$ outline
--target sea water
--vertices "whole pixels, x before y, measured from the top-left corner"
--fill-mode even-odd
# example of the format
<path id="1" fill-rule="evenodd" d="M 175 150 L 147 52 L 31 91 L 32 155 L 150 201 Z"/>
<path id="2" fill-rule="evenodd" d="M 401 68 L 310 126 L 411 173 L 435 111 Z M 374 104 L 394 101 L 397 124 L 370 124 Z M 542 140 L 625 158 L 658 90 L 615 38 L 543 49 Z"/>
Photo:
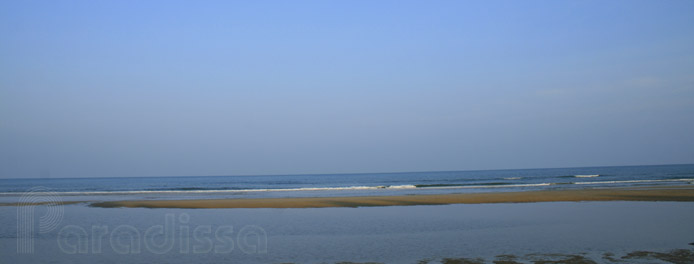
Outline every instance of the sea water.
<path id="1" fill-rule="evenodd" d="M 133 208 L 97 208 L 80 205 L 66 205 L 60 222 L 51 230 L 41 231 L 38 217 L 32 236 L 32 252 L 18 251 L 18 240 L 16 207 L 0 207 L 0 255 L 3 263 L 338 263 L 344 262 L 415 263 L 428 259 L 435 263 L 445 258 L 483 258 L 488 263 L 498 255 L 583 255 L 601 263 L 605 253 L 620 256 L 639 250 L 666 252 L 673 249 L 692 248 L 688 244 L 694 241 L 694 203 L 682 202 L 555 202 L 518 204 L 471 204 L 350 208 L 263 209 L 155 209 Z M 640 262 L 630 260 L 625 263 L 662 263 L 655 260 Z M 37 206 L 37 218 L 44 209 Z"/>
<path id="2" fill-rule="evenodd" d="M 49 192 L 53 195 L 63 196 L 62 200 L 167 199 L 205 198 L 248 198 L 271 197 L 332 196 L 428 194 L 525 190 L 639 186 L 650 185 L 674 185 L 694 183 L 694 164 L 684 165 L 633 166 L 536 169 L 423 172 L 381 173 L 250 176 L 213 176 L 80 178 L 0 179 L 0 202 L 11 202 L 27 192 Z"/>
<path id="3" fill-rule="evenodd" d="M 88 201 L 123 199 L 159 199 L 273 197 L 383 195 L 503 191 L 520 190 L 690 184 L 694 175 L 694 165 L 669 165 L 665 166 L 639 166 L 475 171 L 354 174 L 252 176 L 105 178 L 41 179 L 0 179 L 0 202 L 13 203 L 27 197 L 50 197 L 55 201 L 83 200 L 87 202 L 67 205 L 0 206 L 0 263 L 336 263 L 345 262 L 420 263 L 437 263 L 445 258 L 482 258 L 489 262 L 498 255 L 506 254 L 533 258 L 537 255 L 580 254 L 605 263 L 604 254 L 622 255 L 640 250 L 665 252 L 674 249 L 689 248 L 694 239 L 694 202 L 560 202 L 517 204 L 473 204 L 352 208 L 259 209 L 178 209 L 102 208 L 88 207 Z M 655 259 L 633 263 L 658 263 Z"/>

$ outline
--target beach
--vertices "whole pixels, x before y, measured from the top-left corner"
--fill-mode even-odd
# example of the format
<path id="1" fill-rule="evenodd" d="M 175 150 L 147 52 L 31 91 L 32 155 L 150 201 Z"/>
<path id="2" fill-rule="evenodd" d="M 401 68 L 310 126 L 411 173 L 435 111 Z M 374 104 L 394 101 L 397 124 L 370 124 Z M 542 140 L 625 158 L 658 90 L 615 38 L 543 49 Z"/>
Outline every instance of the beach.
<path id="1" fill-rule="evenodd" d="M 0 264 L 222 263 L 271 264 L 694 264 L 694 0 L 468 1 L 159 1 L 72 0 L 66 1 L 9 1 L 0 2 Z"/>
<path id="2" fill-rule="evenodd" d="M 0 256 L 9 263 L 192 263 L 354 263 L 471 264 L 566 263 L 635 263 L 694 264 L 694 204 L 693 165 L 669 166 L 553 169 L 496 171 L 337 175 L 187 177 L 139 178 L 5 180 L 0 189 L 0 222 L 5 223 L 0 230 Z"/>
<path id="3" fill-rule="evenodd" d="M 403 206 L 416 205 L 476 204 L 499 203 L 566 202 L 597 201 L 686 201 L 690 202 L 694 201 L 694 186 L 663 186 L 657 187 L 627 188 L 584 189 L 572 190 L 551 190 L 516 192 L 467 193 L 457 194 L 421 195 L 387 196 L 318 197 L 284 198 L 234 199 L 203 199 L 181 200 L 140 200 L 112 201 L 92 203 L 91 206 L 107 208 L 111 207 L 174 208 L 313 208 L 339 207 Z"/>
<path id="4" fill-rule="evenodd" d="M 17 206 L 0 207 L 0 219 L 5 223 L 0 243 L 0 254 L 7 263 L 247 263 L 328 263 L 409 263 L 413 264 L 494 263 L 692 263 L 694 235 L 694 202 L 657 202 L 601 201 L 597 202 L 548 202 L 526 203 L 465 204 L 411 206 L 311 208 L 193 209 L 167 208 L 103 208 L 74 204 L 63 206 L 64 216 L 56 228 L 48 232 L 34 231 L 34 253 L 18 253 L 16 247 Z M 35 207 L 37 213 L 44 211 L 44 205 Z M 163 229 L 165 236 L 153 232 Z"/>

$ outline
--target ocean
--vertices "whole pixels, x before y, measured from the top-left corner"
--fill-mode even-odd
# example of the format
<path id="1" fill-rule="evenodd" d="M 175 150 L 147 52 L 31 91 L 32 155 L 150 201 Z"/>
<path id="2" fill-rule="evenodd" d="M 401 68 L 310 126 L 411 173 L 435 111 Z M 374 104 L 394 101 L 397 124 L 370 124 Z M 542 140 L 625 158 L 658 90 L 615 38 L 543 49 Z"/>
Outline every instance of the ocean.
<path id="1" fill-rule="evenodd" d="M 12 203 L 43 195 L 52 199 L 36 201 L 96 201 L 100 200 L 277 197 L 387 195 L 474 192 L 492 192 L 516 190 L 591 188 L 655 185 L 690 185 L 694 180 L 694 165 L 665 165 L 661 166 L 636 166 L 437 172 L 307 175 L 184 177 L 33 179 L 0 179 L 0 224 L 0 262 L 15 263 L 414 263 L 536 263 L 666 263 L 650 256 L 679 257 L 679 263 L 692 263 L 688 259 L 694 239 L 694 202 L 563 202 L 435 205 L 341 208 L 257 208 L 251 209 L 109 208 L 90 207 L 88 202 L 61 205 L 45 204 L 18 206 Z"/>
<path id="2" fill-rule="evenodd" d="M 259 176 L 201 176 L 179 177 L 125 177 L 103 178 L 47 178 L 25 179 L 0 179 L 0 202 L 11 201 L 25 192 L 50 192 L 54 195 L 63 196 L 70 200 L 94 199 L 99 200 L 128 199 L 162 199 L 173 198 L 177 199 L 209 197 L 214 198 L 302 197 L 313 196 L 353 196 L 376 195 L 432 194 L 471 192 L 484 192 L 524 190 L 619 187 L 651 185 L 674 185 L 694 183 L 694 164 L 682 165 L 630 166 L 563 168 L 498 170 L 419 172 L 339 174 L 283 175 Z"/>

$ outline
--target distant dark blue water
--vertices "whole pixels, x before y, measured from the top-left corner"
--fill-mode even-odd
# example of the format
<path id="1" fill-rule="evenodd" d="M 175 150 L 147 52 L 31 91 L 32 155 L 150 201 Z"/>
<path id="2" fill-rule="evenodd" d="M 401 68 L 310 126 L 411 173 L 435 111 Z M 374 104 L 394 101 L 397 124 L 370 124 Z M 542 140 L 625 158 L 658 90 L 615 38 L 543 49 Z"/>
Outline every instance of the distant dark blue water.
<path id="1" fill-rule="evenodd" d="M 684 165 L 633 166 L 536 169 L 461 171 L 388 173 L 301 175 L 247 176 L 201 176 L 179 177 L 101 178 L 82 178 L 0 179 L 0 196 L 15 196 L 38 187 L 58 194 L 74 196 L 85 195 L 146 195 L 187 194 L 193 195 L 206 194 L 252 194 L 256 196 L 273 196 L 268 193 L 299 193 L 311 195 L 321 195 L 386 194 L 401 194 L 403 190 L 412 193 L 427 193 L 481 191 L 490 191 L 518 189 L 575 188 L 647 185 L 656 185 L 691 184 L 694 180 L 694 164 Z"/>

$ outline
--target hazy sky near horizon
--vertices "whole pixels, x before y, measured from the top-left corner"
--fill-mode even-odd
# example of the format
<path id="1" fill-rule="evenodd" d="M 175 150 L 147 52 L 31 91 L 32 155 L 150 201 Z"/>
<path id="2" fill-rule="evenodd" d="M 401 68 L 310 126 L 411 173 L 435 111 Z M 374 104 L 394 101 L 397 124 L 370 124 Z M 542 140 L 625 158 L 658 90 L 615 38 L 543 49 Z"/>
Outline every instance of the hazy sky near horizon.
<path id="1" fill-rule="evenodd" d="M 694 163 L 694 1 L 218 1 L 4 1 L 0 2 L 0 178 L 285 174 L 412 171 Z"/>

